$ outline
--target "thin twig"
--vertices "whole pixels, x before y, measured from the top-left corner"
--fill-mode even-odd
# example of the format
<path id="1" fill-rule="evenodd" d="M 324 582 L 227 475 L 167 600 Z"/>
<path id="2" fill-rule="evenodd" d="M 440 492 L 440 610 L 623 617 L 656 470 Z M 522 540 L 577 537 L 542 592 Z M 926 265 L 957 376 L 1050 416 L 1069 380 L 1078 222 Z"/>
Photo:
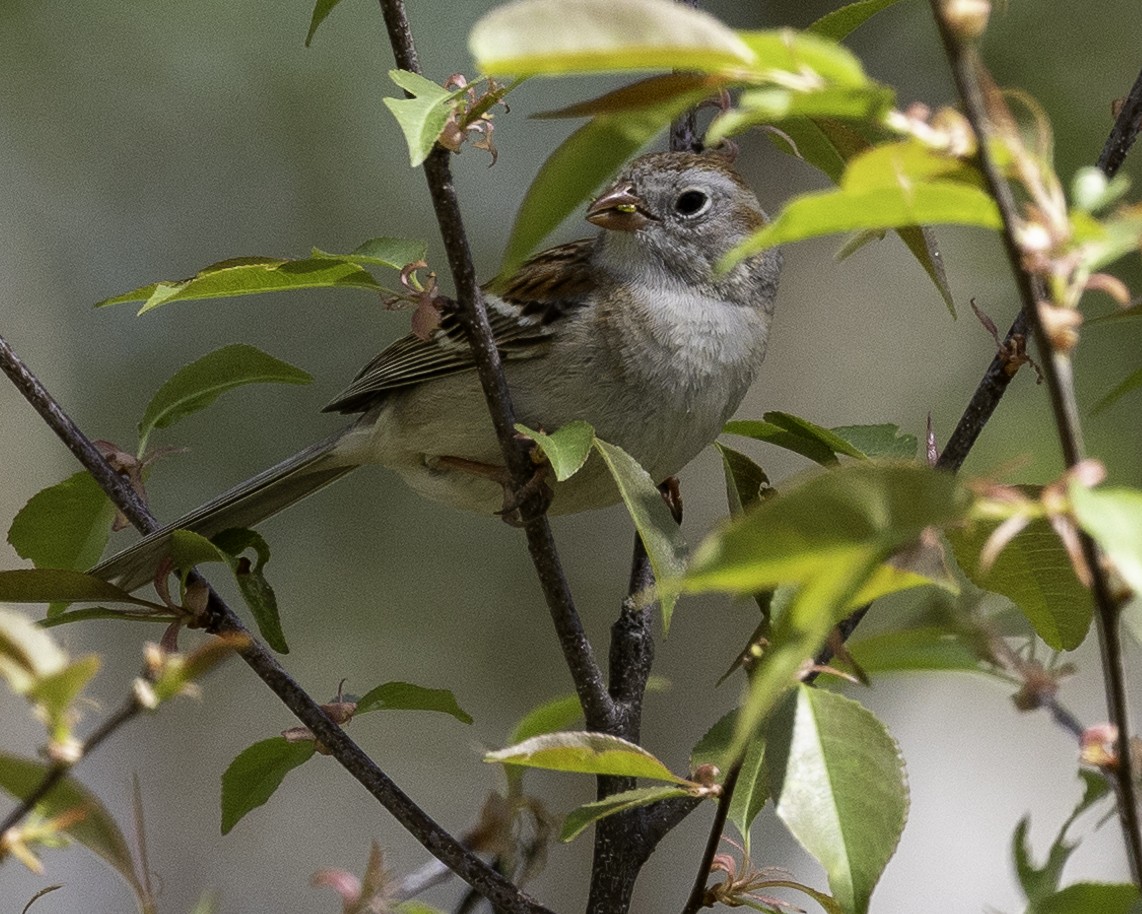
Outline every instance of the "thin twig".
<path id="1" fill-rule="evenodd" d="M 536 472 L 525 446 L 516 435 L 511 397 L 476 275 L 450 170 L 450 152 L 438 145 L 424 162 L 425 175 L 456 290 L 457 301 L 505 462 L 517 489 L 522 490 Z M 524 500 L 521 508 L 529 551 L 589 728 L 606 731 L 613 722 L 613 708 L 601 670 L 579 619 L 560 561 L 550 526 L 543 512 L 542 496 L 535 494 Z M 416 50 L 402 0 L 379 0 L 398 68 L 420 73 Z"/>
<path id="2" fill-rule="evenodd" d="M 102 743 L 126 723 L 144 710 L 144 706 L 132 695 L 118 710 L 103 721 L 83 743 L 81 751 L 75 758 L 54 763 L 34 790 L 24 797 L 20 804 L 8 814 L 0 824 L 0 836 L 4 835 L 34 809 L 67 775 L 77 764 L 88 756 Z"/>
<path id="3" fill-rule="evenodd" d="M 1052 346 L 1039 312 L 1038 303 L 1051 301 L 1041 278 L 1025 269 L 1017 238 L 1018 210 L 1012 191 L 989 152 L 987 141 L 991 129 L 979 77 L 980 67 L 974 48 L 959 39 L 943 16 L 940 0 L 929 0 L 967 118 L 979 138 L 978 163 L 1003 219 L 1003 242 L 1022 302 L 1042 357 L 1042 372 L 1050 396 L 1058 436 L 1067 468 L 1073 467 L 1085 457 L 1070 357 Z M 1134 881 L 1142 886 L 1142 835 L 1130 761 L 1129 725 L 1122 648 L 1118 623 L 1120 607 L 1113 595 L 1097 546 L 1086 533 L 1080 533 L 1082 552 L 1091 574 L 1108 714 L 1112 723 L 1118 728 L 1116 785 L 1118 797 L 1118 811 Z"/>
<path id="4" fill-rule="evenodd" d="M 268 650 L 253 637 L 230 607 L 211 589 L 208 603 L 209 631 L 214 634 L 244 634 L 248 645 L 239 651 L 240 656 L 329 751 L 332 756 L 376 798 L 419 843 L 502 910 L 526 914 L 549 914 L 548 910 L 518 890 L 512 883 L 480 860 L 408 798 L 287 673 Z M 126 479 L 115 471 L 14 352 L 5 339 L 0 336 L 0 367 L 44 420 L 89 471 L 115 505 L 144 533 L 157 529 L 158 524 Z"/>
<path id="5" fill-rule="evenodd" d="M 1123 101 L 1115 119 L 1115 123 L 1105 143 L 1097 164 L 1109 176 L 1117 172 L 1142 128 L 1142 73 L 1140 73 L 1129 93 Z"/>

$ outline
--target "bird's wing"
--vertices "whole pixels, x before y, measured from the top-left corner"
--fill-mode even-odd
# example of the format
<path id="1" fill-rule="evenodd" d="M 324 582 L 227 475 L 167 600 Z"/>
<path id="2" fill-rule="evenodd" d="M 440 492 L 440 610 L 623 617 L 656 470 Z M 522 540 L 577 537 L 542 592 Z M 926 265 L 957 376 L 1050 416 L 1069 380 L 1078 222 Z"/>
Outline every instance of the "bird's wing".
<path id="1" fill-rule="evenodd" d="M 589 262 L 594 241 L 586 239 L 550 248 L 523 264 L 511 277 L 494 279 L 484 287 L 493 337 L 505 361 L 542 355 L 558 325 L 586 303 L 595 284 Z M 325 407 L 325 411 L 352 413 L 365 411 L 376 405 L 388 392 L 436 378 L 473 369 L 475 363 L 454 303 L 449 301 L 444 304 L 440 323 L 427 340 L 410 334 L 386 348 L 362 369 L 350 386 Z"/>

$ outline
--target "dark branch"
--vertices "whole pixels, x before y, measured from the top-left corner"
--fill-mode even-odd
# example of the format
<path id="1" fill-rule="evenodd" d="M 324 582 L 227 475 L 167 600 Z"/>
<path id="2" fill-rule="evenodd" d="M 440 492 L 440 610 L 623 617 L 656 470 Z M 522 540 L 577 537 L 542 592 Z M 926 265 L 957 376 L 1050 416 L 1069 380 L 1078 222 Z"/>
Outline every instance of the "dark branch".
<path id="1" fill-rule="evenodd" d="M 449 151 L 438 145 L 424 163 L 425 175 L 456 290 L 457 299 L 503 456 L 518 492 L 523 490 L 535 472 L 525 444 L 516 437 L 511 397 L 478 284 L 459 204 L 451 178 Z M 601 671 L 578 616 L 559 558 L 540 494 L 534 494 L 524 499 L 521 508 L 528 547 L 569 669 L 589 728 L 606 731 L 613 721 L 613 709 Z M 420 66 L 402 0 L 379 0 L 398 68 L 420 73 Z"/>
<path id="2" fill-rule="evenodd" d="M 405 795 L 289 675 L 269 651 L 252 636 L 231 608 L 211 589 L 208 606 L 211 621 L 208 630 L 215 634 L 236 633 L 248 638 L 248 646 L 239 651 L 241 657 L 330 752 L 333 757 L 371 793 L 422 845 L 500 909 L 523 914 L 549 914 L 548 910 L 527 896 L 468 850 Z M 114 471 L 95 447 L 21 361 L 5 339 L 0 336 L 0 367 L 44 420 L 92 474 L 114 504 L 144 533 L 157 529 L 158 524 L 124 477 Z"/>
<path id="3" fill-rule="evenodd" d="M 1003 218 L 1003 242 L 1028 321 L 1042 356 L 1042 370 L 1054 413 L 1057 432 L 1067 468 L 1073 467 L 1083 459 L 1084 451 L 1070 357 L 1053 348 L 1039 312 L 1039 303 L 1051 301 L 1042 278 L 1025 269 L 1017 237 L 1019 214 L 1013 193 L 990 154 L 986 141 L 991 128 L 980 78 L 980 64 L 974 49 L 959 39 L 943 16 L 940 0 L 929 0 L 965 112 L 979 140 L 978 163 Z M 1134 881 L 1142 886 L 1142 834 L 1132 773 L 1124 666 L 1119 623 L 1120 603 L 1115 599 L 1097 546 L 1090 537 L 1080 531 L 1082 553 L 1092 577 L 1108 716 L 1118 729 L 1116 785 L 1119 815 Z"/>
<path id="4" fill-rule="evenodd" d="M 1117 172 L 1142 128 L 1142 73 L 1140 73 L 1126 98 L 1122 102 L 1113 126 L 1097 162 L 1098 167 L 1110 177 Z"/>

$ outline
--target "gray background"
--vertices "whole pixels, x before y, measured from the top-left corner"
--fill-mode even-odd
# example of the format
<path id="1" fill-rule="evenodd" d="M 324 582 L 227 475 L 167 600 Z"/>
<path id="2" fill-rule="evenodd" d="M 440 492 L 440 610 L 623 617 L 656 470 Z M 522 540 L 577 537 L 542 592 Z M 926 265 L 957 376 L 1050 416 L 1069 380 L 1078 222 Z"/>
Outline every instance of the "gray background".
<path id="1" fill-rule="evenodd" d="M 226 341 L 249 341 L 314 373 L 310 388 L 250 388 L 153 439 L 191 452 L 165 460 L 154 476 L 152 505 L 169 518 L 336 427 L 319 409 L 367 359 L 408 325 L 352 290 L 182 304 L 136 320 L 130 306 L 95 312 L 91 303 L 150 281 L 183 277 L 218 259 L 241 255 L 303 256 L 312 245 L 336 252 L 383 233 L 429 238 L 433 263 L 443 264 L 421 176 L 408 170 L 405 148 L 381 98 L 395 93 L 385 74 L 392 61 L 374 4 L 343 3 L 305 50 L 306 2 L 89 3 L 12 2 L 0 5 L 0 329 L 89 434 L 127 443 L 152 392 L 172 370 Z M 450 829 L 464 828 L 501 775 L 479 760 L 529 707 L 570 689 L 518 531 L 422 502 L 382 471 L 363 471 L 264 527 L 275 549 L 271 570 L 293 650 L 287 666 L 316 696 L 331 697 L 342 677 L 357 693 L 392 678 L 452 688 L 477 723 L 413 714 L 370 715 L 351 730 L 396 781 Z M 128 829 L 131 773 L 141 779 L 151 857 L 163 912 L 187 911 L 202 890 L 217 890 L 223 912 L 336 911 L 337 900 L 306 885 L 310 872 L 332 864 L 360 872 L 373 837 L 398 871 L 419 866 L 425 853 L 334 764 L 321 758 L 290 776 L 277 796 L 223 839 L 218 836 L 218 775 L 240 749 L 291 724 L 289 716 L 239 662 L 210 677 L 201 701 L 181 700 L 126 728 L 80 771 Z M 892 421 L 919 435 L 929 410 L 941 441 L 949 434 L 993 349 L 966 304 L 972 296 L 1005 328 L 1016 305 L 995 237 L 950 228 L 939 235 L 961 316 L 953 323 L 922 273 L 893 238 L 836 263 L 837 238 L 790 247 L 769 358 L 741 416 L 785 409 L 826 425 Z M 890 725 L 909 762 L 912 820 L 874 898 L 874 911 L 943 913 L 1021 908 L 1009 861 L 1009 835 L 1028 811 L 1041 849 L 1078 797 L 1073 743 L 1040 715 L 1017 715 L 1002 687 L 970 677 L 883 679 L 858 696 Z M 1060 174 L 1094 161 L 1110 123 L 1110 100 L 1125 93 L 1137 72 L 1136 5 L 1128 0 L 1014 3 L 996 17 L 984 49 L 999 81 L 1039 96 L 1054 120 Z M 703 729 L 737 699 L 736 685 L 712 685 L 753 625 L 755 610 L 719 598 L 683 602 L 657 666 L 674 688 L 648 699 L 644 743 L 679 770 Z M 517 201 L 544 157 L 573 126 L 525 118 L 600 90 L 598 81 L 535 81 L 514 94 L 511 115 L 497 115 L 498 165 L 471 149 L 453 162 L 482 276 L 494 273 Z M 900 101 L 950 102 L 952 93 L 925 3 L 902 3 L 852 38 L 872 75 L 898 87 Z M 631 531 L 620 509 L 557 521 L 556 531 L 589 632 L 602 644 L 625 587 Z M 1044 392 L 1022 373 L 966 469 L 1015 481 L 1051 479 L 1061 469 Z M 10 862 L 0 870 L 0 911 L 17 911 L 39 886 L 65 883 L 34 911 L 129 911 L 132 900 L 115 875 L 82 849 L 46 853 L 42 879 Z M 33 493 L 75 471 L 71 458 L 11 389 L 0 385 L 5 456 L 0 515 L 9 519 Z M 138 666 L 140 641 L 159 632 L 102 623 L 58 632 L 72 651 L 105 654 L 90 720 L 119 702 Z M 665 841 L 638 886 L 637 911 L 679 909 L 713 808 L 700 811 Z M 429 74 L 470 71 L 465 32 L 490 2 L 412 3 L 411 16 Z M 1137 364 L 1136 328 L 1087 329 L 1078 356 L 1081 401 L 1088 406 Z M 1138 396 L 1088 421 L 1088 443 L 1120 483 L 1139 484 Z M 823 179 L 755 137 L 746 138 L 740 164 L 769 209 Z M 533 892 L 562 912 L 582 908 L 591 836 L 555 849 Z M 683 476 L 691 543 L 725 512 L 719 464 L 707 452 Z M 735 27 L 805 26 L 833 4 L 791 1 L 711 7 Z M 1082 844 L 1067 878 L 1124 879 L 1119 837 L 1111 824 Z M 755 829 L 755 863 L 780 864 L 821 885 L 821 874 L 766 814 Z M 1094 650 L 1083 649 L 1062 698 L 1088 723 L 1103 718 Z M 22 702 L 0 693 L 4 749 L 28 752 L 42 737 Z M 592 797 L 590 780 L 537 774 L 530 784 L 557 813 Z M 762 448 L 753 450 L 776 480 L 804 467 L 797 459 Z M 460 891 L 455 884 L 429 897 L 447 907 Z M 579 237 L 586 226 L 572 218 L 558 238 Z M 4 545 L 2 565 L 19 562 Z"/>

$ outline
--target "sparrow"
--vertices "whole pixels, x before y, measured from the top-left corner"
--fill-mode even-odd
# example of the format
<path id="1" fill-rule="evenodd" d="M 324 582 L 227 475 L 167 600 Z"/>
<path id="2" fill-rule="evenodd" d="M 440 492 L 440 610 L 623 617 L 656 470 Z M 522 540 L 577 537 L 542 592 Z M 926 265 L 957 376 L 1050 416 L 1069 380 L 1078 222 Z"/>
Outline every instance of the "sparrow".
<path id="1" fill-rule="evenodd" d="M 634 159 L 586 210 L 586 219 L 600 229 L 595 237 L 552 247 L 483 286 L 488 315 L 502 359 L 518 422 L 551 432 L 572 420 L 586 420 L 600 438 L 626 450 L 658 483 L 675 474 L 716 438 L 754 381 L 765 353 L 782 259 L 779 249 L 766 250 L 720 270 L 722 255 L 766 224 L 766 217 L 754 193 L 724 157 L 715 153 L 661 152 Z M 438 326 L 427 339 L 409 334 L 383 350 L 325 410 L 359 417 L 340 431 L 242 483 L 93 568 L 92 573 L 130 591 L 153 579 L 175 529 L 189 529 L 209 538 L 233 527 L 250 527 L 365 464 L 386 465 L 422 496 L 463 509 L 494 515 L 503 506 L 505 470 L 471 353 L 454 305 L 445 304 Z M 567 514 L 618 502 L 618 491 L 601 460 L 592 457 L 576 475 L 553 485 L 550 514 Z"/>

